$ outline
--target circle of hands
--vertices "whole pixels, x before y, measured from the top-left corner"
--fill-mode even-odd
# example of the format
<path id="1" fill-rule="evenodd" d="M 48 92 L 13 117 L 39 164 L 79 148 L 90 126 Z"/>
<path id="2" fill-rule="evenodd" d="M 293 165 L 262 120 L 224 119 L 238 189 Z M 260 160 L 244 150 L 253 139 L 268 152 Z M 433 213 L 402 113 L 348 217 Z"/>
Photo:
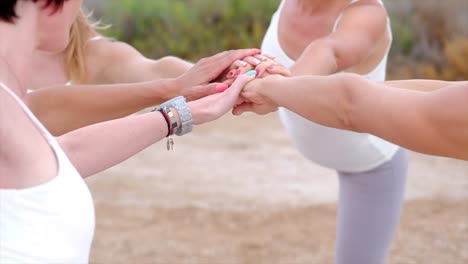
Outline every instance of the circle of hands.
<path id="1" fill-rule="evenodd" d="M 239 115 L 245 112 L 252 112 L 263 115 L 277 110 L 278 106 L 260 93 L 261 89 L 265 87 L 266 82 L 262 82 L 268 79 L 275 80 L 275 76 L 291 76 L 290 70 L 277 62 L 273 56 L 266 54 L 261 54 L 260 49 L 244 49 L 242 50 L 234 50 L 222 52 L 213 56 L 201 59 L 188 71 L 176 79 L 178 83 L 178 87 L 184 87 L 179 93 L 187 98 L 192 108 L 197 109 L 203 109 L 203 113 L 196 123 L 200 124 L 214 120 L 220 117 L 232 109 L 233 115 Z M 252 76 L 252 70 L 256 71 Z"/>

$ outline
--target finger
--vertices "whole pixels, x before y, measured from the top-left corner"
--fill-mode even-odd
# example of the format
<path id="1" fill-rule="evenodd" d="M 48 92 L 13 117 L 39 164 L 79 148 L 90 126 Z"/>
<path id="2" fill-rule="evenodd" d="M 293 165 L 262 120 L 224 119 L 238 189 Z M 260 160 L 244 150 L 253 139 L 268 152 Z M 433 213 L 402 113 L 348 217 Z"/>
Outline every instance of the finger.
<path id="1" fill-rule="evenodd" d="M 260 54 L 258 54 L 254 56 L 256 58 L 261 61 L 265 61 L 269 59 L 267 57 Z"/>
<path id="2" fill-rule="evenodd" d="M 244 71 L 241 66 L 241 68 L 237 68 L 230 71 L 228 73 L 226 76 L 226 78 L 230 79 L 234 79 L 238 77 L 240 74 L 244 73 Z M 247 65 L 246 67 L 248 67 Z"/>
<path id="3" fill-rule="evenodd" d="M 252 103 L 243 103 L 233 108 L 232 113 L 234 115 L 238 116 L 246 112 L 254 112 L 254 107 Z"/>
<path id="4" fill-rule="evenodd" d="M 233 77 L 232 79 L 228 79 L 222 82 L 222 83 L 227 85 L 229 88 L 235 80 Z"/>
<path id="5" fill-rule="evenodd" d="M 255 66 L 259 65 L 262 61 L 253 56 L 249 56 L 244 58 L 243 57 L 243 61 L 244 61 L 253 66 Z"/>
<path id="6" fill-rule="evenodd" d="M 242 90 L 246 84 L 253 80 L 257 74 L 257 71 L 253 70 L 251 71 L 246 72 L 248 73 L 243 74 L 238 77 L 237 78 L 231 86 L 228 92 L 233 93 L 238 95 Z"/>
<path id="7" fill-rule="evenodd" d="M 240 50 L 234 50 L 222 52 L 215 55 L 211 57 L 209 57 L 210 61 L 211 61 L 222 66 L 226 68 L 237 60 L 241 60 L 246 57 L 258 55 L 261 51 L 258 49 L 242 49 Z"/>
<path id="8" fill-rule="evenodd" d="M 242 60 L 237 60 L 230 66 L 233 68 L 237 68 L 247 66 L 248 63 Z"/>
<path id="9" fill-rule="evenodd" d="M 256 69 L 257 73 L 257 77 L 263 76 L 264 72 L 265 74 L 266 69 L 270 67 L 275 65 L 276 63 L 276 62 L 272 60 L 267 60 L 269 61 L 265 61 L 257 66 Z"/>
<path id="10" fill-rule="evenodd" d="M 229 88 L 230 87 L 226 84 L 222 83 L 209 83 L 211 84 L 196 86 L 192 87 L 188 93 L 187 94 L 183 94 L 187 99 L 189 101 L 197 100 L 198 99 L 214 94 L 223 92 Z"/>
<path id="11" fill-rule="evenodd" d="M 231 86 L 225 93 L 228 95 L 223 98 L 223 99 L 227 100 L 227 103 L 233 106 L 240 93 L 246 84 L 254 79 L 255 79 L 256 74 L 256 70 L 251 70 L 253 71 L 250 71 L 245 74 L 240 75 L 234 82 Z"/>
<path id="12" fill-rule="evenodd" d="M 290 70 L 287 68 L 283 66 L 275 65 L 273 65 L 267 68 L 266 67 L 266 72 L 268 72 L 270 74 L 277 74 L 288 77 L 292 75 Z"/>

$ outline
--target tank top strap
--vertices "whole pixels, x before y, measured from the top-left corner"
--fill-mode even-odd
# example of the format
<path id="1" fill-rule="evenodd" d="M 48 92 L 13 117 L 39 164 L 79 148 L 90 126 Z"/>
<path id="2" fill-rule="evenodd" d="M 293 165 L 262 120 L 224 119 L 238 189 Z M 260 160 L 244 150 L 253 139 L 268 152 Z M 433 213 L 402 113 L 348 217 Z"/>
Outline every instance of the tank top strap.
<path id="1" fill-rule="evenodd" d="M 0 87 L 1 87 L 14 99 L 15 99 L 20 106 L 29 118 L 39 130 L 40 132 L 45 138 L 54 149 L 57 143 L 58 144 L 55 138 L 48 131 L 37 118 L 29 109 L 21 99 L 9 88 L 4 84 L 0 82 Z"/>
<path id="2" fill-rule="evenodd" d="M 102 40 L 102 39 L 106 39 L 106 38 L 100 35 L 97 35 L 93 37 L 89 39 L 88 38 L 88 42 Z"/>

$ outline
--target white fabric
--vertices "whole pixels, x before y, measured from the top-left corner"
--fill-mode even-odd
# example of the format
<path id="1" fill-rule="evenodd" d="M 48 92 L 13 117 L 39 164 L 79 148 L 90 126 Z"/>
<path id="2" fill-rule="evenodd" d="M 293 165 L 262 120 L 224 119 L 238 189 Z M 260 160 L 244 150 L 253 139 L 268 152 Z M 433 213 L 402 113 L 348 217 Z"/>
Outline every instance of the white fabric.
<path id="1" fill-rule="evenodd" d="M 384 140 L 371 135 L 339 130 L 325 127 L 314 123 L 286 109 L 279 109 L 280 117 L 292 140 L 305 157 L 323 166 L 345 172 L 359 172 L 372 169 L 390 160 L 394 155 L 398 151 L 399 147 Z M 263 41 L 261 48 L 263 52 L 275 55 L 277 61 L 287 67 L 291 67 L 295 62 L 284 51 L 280 45 L 278 35 L 278 29 L 279 17 L 285 0 L 283 0 L 278 10 L 273 16 L 269 27 Z M 385 80 L 388 49 L 387 53 L 377 67 L 369 73 L 363 76 L 370 80 L 377 81 L 381 81 Z"/>
<path id="2" fill-rule="evenodd" d="M 7 91 L 21 106 L 30 119 L 39 129 L 50 145 L 56 156 L 58 167 L 57 176 L 48 182 L 31 188 L 23 189 L 0 189 L 0 263 L 14 264 L 19 263 L 75 264 L 88 263 L 89 256 L 95 225 L 95 217 L 93 201 L 89 189 L 56 140 L 42 125 L 17 96 L 0 82 L 0 87 Z M 35 146 L 31 146 L 32 151 Z"/>

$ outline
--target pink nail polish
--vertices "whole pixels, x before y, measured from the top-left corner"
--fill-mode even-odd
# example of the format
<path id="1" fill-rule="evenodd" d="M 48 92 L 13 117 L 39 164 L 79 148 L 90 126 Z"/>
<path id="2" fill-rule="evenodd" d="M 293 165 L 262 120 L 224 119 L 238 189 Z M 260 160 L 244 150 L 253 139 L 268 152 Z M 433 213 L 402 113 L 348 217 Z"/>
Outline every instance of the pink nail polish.
<path id="1" fill-rule="evenodd" d="M 242 72 L 242 70 L 237 70 L 234 75 L 233 77 L 238 77 Z"/>
<path id="2" fill-rule="evenodd" d="M 219 92 L 223 92 L 228 89 L 228 85 L 224 84 L 220 84 L 216 86 L 216 92 L 221 93 Z"/>
<path id="3" fill-rule="evenodd" d="M 225 76 L 228 78 L 232 78 L 234 74 L 234 73 L 235 72 L 231 71 Z"/>

